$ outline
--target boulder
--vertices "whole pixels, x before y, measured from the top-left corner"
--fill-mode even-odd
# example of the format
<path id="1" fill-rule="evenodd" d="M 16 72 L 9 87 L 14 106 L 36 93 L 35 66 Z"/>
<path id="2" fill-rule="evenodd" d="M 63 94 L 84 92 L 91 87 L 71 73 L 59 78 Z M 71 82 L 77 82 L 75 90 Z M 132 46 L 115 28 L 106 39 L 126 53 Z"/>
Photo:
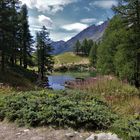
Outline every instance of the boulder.
<path id="1" fill-rule="evenodd" d="M 85 140 L 120 140 L 122 139 L 119 139 L 117 135 L 116 134 L 108 133 L 101 133 L 99 134 L 93 134 Z"/>

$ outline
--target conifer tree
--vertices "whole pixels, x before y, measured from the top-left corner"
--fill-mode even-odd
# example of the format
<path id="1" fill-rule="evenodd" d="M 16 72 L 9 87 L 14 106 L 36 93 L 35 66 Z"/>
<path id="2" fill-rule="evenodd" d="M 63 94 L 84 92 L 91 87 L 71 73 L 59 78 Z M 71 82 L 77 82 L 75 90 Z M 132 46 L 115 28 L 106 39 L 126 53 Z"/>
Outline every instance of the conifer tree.
<path id="1" fill-rule="evenodd" d="M 38 67 L 38 71 L 41 76 L 42 81 L 43 80 L 45 76 L 44 75 L 45 72 L 49 73 L 52 72 L 54 62 L 53 61 L 51 53 L 52 52 L 52 48 L 50 44 L 51 42 L 50 43 L 49 33 L 45 26 L 44 25 L 42 29 L 39 33 L 38 31 L 36 37 L 37 47 L 36 45 L 37 49 L 37 53 Z"/>
<path id="2" fill-rule="evenodd" d="M 25 5 L 23 5 L 21 9 L 20 15 L 21 17 L 21 26 L 20 24 L 21 28 L 21 45 L 20 49 L 21 53 L 20 56 L 21 54 L 20 61 L 20 62 L 22 66 L 22 62 L 23 60 L 23 64 L 24 68 L 28 68 L 27 67 L 30 63 L 31 57 L 32 47 L 33 41 L 32 37 L 30 33 L 28 19 L 28 13 L 27 6 Z"/>
<path id="3" fill-rule="evenodd" d="M 87 50 L 88 44 L 88 40 L 85 38 L 82 43 L 81 49 L 82 51 L 82 53 L 85 57 L 88 53 Z"/>
<path id="4" fill-rule="evenodd" d="M 17 24 L 16 26 L 17 16 L 17 10 L 19 2 L 18 0 L 10 0 L 12 1 L 6 0 L 1 0 L 0 3 L 0 40 L 1 44 L 0 46 L 1 62 L 1 69 L 3 70 L 5 69 L 5 65 L 12 56 L 14 56 L 13 54 L 15 53 L 13 49 L 16 45 L 16 30 Z"/>
<path id="5" fill-rule="evenodd" d="M 79 40 L 78 39 L 74 47 L 74 51 L 76 54 L 77 55 L 80 53 L 81 49 L 81 44 Z"/>
<path id="6" fill-rule="evenodd" d="M 96 66 L 97 56 L 97 48 L 98 46 L 96 42 L 94 43 L 93 44 L 90 51 L 89 56 L 90 64 L 95 67 Z"/>
<path id="7" fill-rule="evenodd" d="M 88 56 L 90 53 L 90 51 L 91 49 L 94 44 L 93 40 L 91 39 L 88 40 L 88 45 L 87 50 Z"/>
<path id="8" fill-rule="evenodd" d="M 140 85 L 140 0 L 121 0 L 120 2 L 119 0 L 119 4 L 118 6 L 113 8 L 116 13 L 120 15 L 122 17 L 125 28 L 127 28 L 131 33 L 131 37 L 129 39 L 129 45 L 133 46 L 133 49 L 131 50 L 135 50 L 135 56 L 133 57 L 134 59 L 133 63 L 134 67 L 135 71 L 134 69 L 133 75 L 135 83 L 135 84 L 138 88 Z"/>
<path id="9" fill-rule="evenodd" d="M 9 43 L 10 47 L 9 45 L 10 49 L 10 61 L 12 65 L 13 66 L 16 62 L 19 45 L 18 47 L 19 44 L 18 41 L 19 43 L 18 36 L 18 30 L 19 22 L 18 17 L 19 13 L 16 11 L 19 11 L 19 1 L 17 0 L 11 0 L 11 33 L 10 42 L 12 43 Z"/>

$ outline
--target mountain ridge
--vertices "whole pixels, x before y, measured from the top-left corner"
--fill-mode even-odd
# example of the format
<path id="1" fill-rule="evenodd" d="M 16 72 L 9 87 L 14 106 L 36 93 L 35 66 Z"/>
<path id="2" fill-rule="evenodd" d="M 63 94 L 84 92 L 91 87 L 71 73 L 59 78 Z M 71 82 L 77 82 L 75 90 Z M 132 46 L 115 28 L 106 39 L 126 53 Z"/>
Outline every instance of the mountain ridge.
<path id="1" fill-rule="evenodd" d="M 97 41 L 101 40 L 105 30 L 107 27 L 109 23 L 109 21 L 105 21 L 103 24 L 99 25 L 92 25 L 88 27 L 73 37 L 67 41 L 66 42 L 62 40 L 56 42 L 52 42 L 52 45 L 54 49 L 53 54 L 59 54 L 61 53 L 73 51 L 73 48 L 77 40 L 79 40 L 81 43 L 85 38 L 88 39 L 92 39 L 92 40 L 97 42 Z"/>

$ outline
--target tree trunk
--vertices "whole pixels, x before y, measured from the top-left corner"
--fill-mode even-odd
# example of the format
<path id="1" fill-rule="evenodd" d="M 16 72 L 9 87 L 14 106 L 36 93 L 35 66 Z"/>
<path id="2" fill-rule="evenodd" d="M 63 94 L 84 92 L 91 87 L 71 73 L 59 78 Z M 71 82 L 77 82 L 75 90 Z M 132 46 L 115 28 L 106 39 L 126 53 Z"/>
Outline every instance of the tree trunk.
<path id="1" fill-rule="evenodd" d="M 23 48 L 23 64 L 25 69 L 27 69 L 27 55 L 26 54 L 27 52 L 26 43 L 24 39 Z"/>
<path id="2" fill-rule="evenodd" d="M 43 82 L 44 78 L 44 69 L 45 68 L 41 67 L 41 79 Z"/>
<path id="3" fill-rule="evenodd" d="M 1 58 L 2 56 L 1 61 L 1 70 L 4 71 L 5 69 L 5 55 L 3 51 L 2 52 Z"/>
<path id="4" fill-rule="evenodd" d="M 28 64 L 24 63 L 24 68 L 27 69 L 27 65 Z"/>
<path id="5" fill-rule="evenodd" d="M 27 62 L 26 55 L 24 55 L 23 64 L 25 69 L 27 69 Z"/>
<path id="6" fill-rule="evenodd" d="M 136 67 L 136 74 L 135 81 L 135 85 L 138 89 L 140 86 L 140 61 L 139 63 L 140 59 L 140 54 L 138 52 L 137 55 L 137 60 L 136 64 L 137 62 Z"/>
<path id="7" fill-rule="evenodd" d="M 20 66 L 22 66 L 22 58 L 20 58 Z"/>
<path id="8" fill-rule="evenodd" d="M 11 56 L 10 61 L 12 66 L 14 66 L 14 58 L 15 57 Z"/>

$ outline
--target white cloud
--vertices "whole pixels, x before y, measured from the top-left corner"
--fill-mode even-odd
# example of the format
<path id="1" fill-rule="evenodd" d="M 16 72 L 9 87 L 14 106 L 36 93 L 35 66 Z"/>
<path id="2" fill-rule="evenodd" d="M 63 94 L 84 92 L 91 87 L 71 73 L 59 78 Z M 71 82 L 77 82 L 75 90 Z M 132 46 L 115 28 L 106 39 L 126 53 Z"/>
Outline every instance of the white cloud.
<path id="1" fill-rule="evenodd" d="M 52 41 L 58 41 L 62 40 L 66 41 L 70 39 L 78 33 L 72 32 L 74 33 L 70 33 L 58 32 L 51 32 L 50 34 L 50 38 L 54 40 Z"/>
<path id="2" fill-rule="evenodd" d="M 95 25 L 100 25 L 104 23 L 104 21 L 100 21 Z"/>
<path id="3" fill-rule="evenodd" d="M 90 6 L 96 6 L 101 8 L 110 9 L 113 5 L 117 5 L 119 3 L 115 0 L 101 0 L 99 1 L 92 2 L 91 1 Z"/>
<path id="4" fill-rule="evenodd" d="M 38 18 L 31 16 L 29 16 L 29 24 L 30 26 L 35 25 L 39 25 L 39 23 Z"/>
<path id="5" fill-rule="evenodd" d="M 63 25 L 61 28 L 66 30 L 69 31 L 74 31 L 79 32 L 83 30 L 89 26 L 87 24 L 79 23 L 74 23 L 72 24 Z"/>
<path id="6" fill-rule="evenodd" d="M 64 7 L 65 6 L 69 4 L 78 1 L 76 0 L 21 0 L 23 4 L 24 2 L 30 9 L 37 8 L 39 12 L 40 11 L 44 12 L 47 11 L 51 13 L 55 13 L 59 11 L 62 11 Z"/>
<path id="7" fill-rule="evenodd" d="M 46 28 L 50 28 L 48 29 L 52 28 L 53 20 L 52 22 L 51 18 L 48 17 L 43 15 L 39 15 L 38 18 L 38 20 L 41 26 L 46 26 Z"/>
<path id="8" fill-rule="evenodd" d="M 81 19 L 81 22 L 84 23 L 91 23 L 96 22 L 96 19 L 94 18 L 88 18 L 84 19 Z"/>
<path id="9" fill-rule="evenodd" d="M 36 36 L 35 35 L 36 32 L 41 30 L 42 28 L 42 26 L 46 26 L 47 29 L 52 29 L 53 23 L 53 21 L 48 17 L 43 15 L 39 15 L 37 18 L 30 16 L 29 17 L 29 22 L 30 28 L 32 35 Z"/>

